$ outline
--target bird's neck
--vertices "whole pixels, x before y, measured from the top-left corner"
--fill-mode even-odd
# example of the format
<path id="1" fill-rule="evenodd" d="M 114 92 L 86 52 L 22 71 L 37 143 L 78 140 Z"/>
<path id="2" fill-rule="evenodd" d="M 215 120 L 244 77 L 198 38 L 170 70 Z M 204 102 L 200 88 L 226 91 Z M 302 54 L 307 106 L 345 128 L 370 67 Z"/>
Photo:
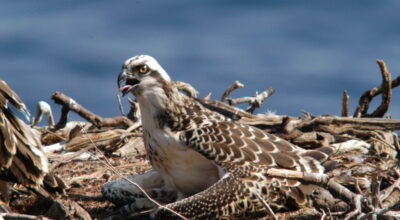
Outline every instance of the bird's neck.
<path id="1" fill-rule="evenodd" d="M 162 87 L 154 87 L 143 90 L 141 94 L 137 97 L 140 106 L 143 126 L 147 129 L 162 129 L 166 127 L 170 128 L 172 130 L 179 130 L 188 129 L 192 120 L 189 116 L 193 113 L 192 109 L 200 110 L 201 107 L 194 107 L 200 105 L 190 98 L 180 93 L 175 86 L 168 84 Z"/>

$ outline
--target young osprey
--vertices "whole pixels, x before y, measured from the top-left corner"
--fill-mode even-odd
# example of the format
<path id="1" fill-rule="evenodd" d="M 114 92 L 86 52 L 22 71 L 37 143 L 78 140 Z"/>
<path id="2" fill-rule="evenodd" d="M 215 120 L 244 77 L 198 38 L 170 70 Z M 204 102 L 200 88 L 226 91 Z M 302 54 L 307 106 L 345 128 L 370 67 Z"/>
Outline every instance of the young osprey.
<path id="1" fill-rule="evenodd" d="M 273 178 L 265 174 L 266 169 L 271 167 L 318 173 L 323 172 L 320 160 L 326 159 L 329 149 L 306 151 L 280 138 L 254 127 L 238 123 L 206 108 L 193 99 L 180 93 L 173 83 L 170 77 L 154 58 L 144 55 L 129 58 L 123 65 L 122 73 L 118 76 L 118 83 L 121 91 L 124 95 L 130 92 L 136 96 L 140 107 L 143 127 L 144 141 L 149 159 L 155 171 L 132 178 L 147 189 L 154 197 L 158 198 L 159 190 L 154 190 L 148 185 L 152 184 L 168 192 L 175 191 L 178 200 L 166 206 L 190 219 L 251 218 L 266 216 L 268 212 L 259 199 L 260 197 L 267 201 L 273 210 L 283 210 L 290 202 L 300 206 L 306 203 L 307 199 L 299 188 L 300 182 L 292 179 Z M 108 199 L 121 204 L 130 200 L 137 206 L 140 192 L 129 188 L 129 183 L 120 180 L 103 185 L 102 192 Z M 158 209 L 153 213 L 155 217 L 160 219 L 174 217 L 172 213 L 164 209 Z M 130 195 L 132 199 L 126 199 L 126 195 Z"/>

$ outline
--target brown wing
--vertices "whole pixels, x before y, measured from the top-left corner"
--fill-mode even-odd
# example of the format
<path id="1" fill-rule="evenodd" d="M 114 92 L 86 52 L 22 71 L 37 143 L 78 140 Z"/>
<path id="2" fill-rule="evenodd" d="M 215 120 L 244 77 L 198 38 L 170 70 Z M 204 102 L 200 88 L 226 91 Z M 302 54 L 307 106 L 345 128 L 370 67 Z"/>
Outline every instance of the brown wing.
<path id="1" fill-rule="evenodd" d="M 300 184 L 299 180 L 268 176 L 265 172 L 266 168 L 272 167 L 319 173 L 324 170 L 320 162 L 326 160 L 329 153 L 329 149 L 310 150 L 304 150 L 280 138 L 253 127 L 228 121 L 212 121 L 207 125 L 203 123 L 203 126 L 196 129 L 189 130 L 182 134 L 181 139 L 187 145 L 200 153 L 217 164 L 235 175 L 239 176 L 246 188 L 253 192 L 257 192 L 268 201 L 272 208 L 278 209 L 286 207 L 285 201 L 290 197 L 300 206 L 306 203 L 307 200 L 303 192 L 296 187 Z"/>
<path id="2" fill-rule="evenodd" d="M 226 163 L 239 165 L 254 164 L 265 166 L 305 171 L 310 172 L 322 172 L 323 170 L 318 161 L 316 161 L 327 157 L 327 155 L 319 151 L 306 151 L 276 136 L 267 133 L 255 127 L 228 121 L 212 121 L 212 122 L 199 128 L 186 131 L 181 136 L 181 140 L 189 146 L 198 151 L 206 157 L 214 161 L 221 166 Z"/>
<path id="3" fill-rule="evenodd" d="M 8 102 L 12 103 L 16 109 L 24 114 L 29 121 L 29 119 L 30 114 L 24 103 L 21 99 L 8 85 L 5 81 L 0 79 L 0 105 L 3 106 L 7 106 Z"/>
<path id="4" fill-rule="evenodd" d="M 250 189 L 246 188 L 241 179 L 230 174 L 226 176 L 207 189 L 192 196 L 167 205 L 167 207 L 189 219 L 257 219 L 267 214 L 264 208 L 258 201 Z M 180 219 L 170 211 L 159 208 L 153 215 L 154 219 Z"/>
<path id="5" fill-rule="evenodd" d="M 28 112 L 25 105 L 18 96 L 4 81 L 0 80 L 0 178 L 9 181 L 17 182 L 29 186 L 35 186 L 42 183 L 44 175 L 48 172 L 47 167 L 48 166 L 46 157 L 41 150 L 41 145 L 35 134 L 31 131 L 30 127 L 21 120 L 15 116 L 11 109 L 9 108 L 8 103 L 12 103 L 17 109 L 24 112 Z"/>

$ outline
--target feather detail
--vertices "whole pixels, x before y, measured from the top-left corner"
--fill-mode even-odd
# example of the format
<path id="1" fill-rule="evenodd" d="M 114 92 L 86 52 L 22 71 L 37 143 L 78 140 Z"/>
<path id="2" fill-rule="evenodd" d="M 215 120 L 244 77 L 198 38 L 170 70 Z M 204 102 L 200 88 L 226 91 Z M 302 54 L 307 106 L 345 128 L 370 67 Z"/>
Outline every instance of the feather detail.
<path id="1" fill-rule="evenodd" d="M 8 104 L 9 103 L 13 104 L 15 108 L 29 116 L 29 112 L 26 107 L 26 106 L 15 92 L 2 80 L 0 80 L 0 147 L 0 178 L 5 180 L 19 183 L 28 186 L 35 187 L 42 184 L 44 176 L 48 173 L 48 163 L 47 158 L 42 151 L 40 142 L 37 136 L 32 132 L 30 127 L 14 115 Z"/>

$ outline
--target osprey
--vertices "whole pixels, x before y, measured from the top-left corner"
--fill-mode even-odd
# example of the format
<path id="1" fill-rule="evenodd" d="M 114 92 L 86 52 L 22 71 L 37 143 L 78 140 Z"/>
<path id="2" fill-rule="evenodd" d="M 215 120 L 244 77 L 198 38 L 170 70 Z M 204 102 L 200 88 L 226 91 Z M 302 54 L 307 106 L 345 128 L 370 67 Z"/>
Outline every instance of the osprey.
<path id="1" fill-rule="evenodd" d="M 32 131 L 30 127 L 17 117 L 16 117 L 8 104 L 12 104 L 18 111 L 25 113 L 26 116 L 29 117 L 29 113 L 24 103 L 14 91 L 9 87 L 5 81 L 0 80 L 0 180 L 7 182 L 15 182 L 31 188 L 35 188 L 43 184 L 43 180 L 48 171 L 48 162 L 47 158 L 41 149 L 41 144 L 36 134 Z M 2 191 L 3 197 L 7 197 L 7 191 Z M 1 189 L 6 189 L 3 181 L 2 184 Z"/>
<path id="2" fill-rule="evenodd" d="M 326 148 L 306 151 L 280 138 L 254 127 L 236 122 L 220 114 L 203 107 L 200 103 L 178 91 L 170 77 L 154 58 L 146 55 L 139 55 L 126 60 L 118 79 L 120 90 L 124 95 L 130 93 L 136 96 L 140 106 L 144 140 L 148 158 L 155 170 L 129 178 L 143 186 L 150 195 L 157 200 L 170 203 L 166 206 L 190 219 L 255 218 L 266 216 L 269 212 L 262 203 L 260 197 L 266 201 L 273 210 L 284 210 L 294 206 L 298 209 L 309 201 L 302 191 L 299 180 L 269 177 L 265 171 L 271 167 L 318 173 L 325 171 L 321 164 L 327 157 L 332 149 Z M 121 179 L 102 185 L 103 196 L 120 205 L 130 203 L 124 209 L 132 211 L 155 206 L 143 197 L 138 189 L 125 180 Z M 153 212 L 153 217 L 161 219 L 174 217 L 174 213 L 160 208 Z"/>

